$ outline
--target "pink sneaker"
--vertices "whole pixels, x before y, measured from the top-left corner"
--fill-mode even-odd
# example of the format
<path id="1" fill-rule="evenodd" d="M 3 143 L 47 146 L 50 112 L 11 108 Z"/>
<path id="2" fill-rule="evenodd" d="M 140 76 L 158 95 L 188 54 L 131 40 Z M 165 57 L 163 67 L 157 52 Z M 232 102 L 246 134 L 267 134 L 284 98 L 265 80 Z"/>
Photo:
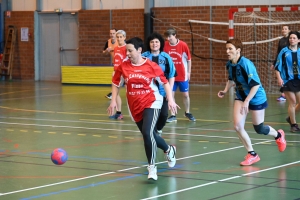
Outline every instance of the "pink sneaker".
<path id="1" fill-rule="evenodd" d="M 278 131 L 281 135 L 281 137 L 276 140 L 276 141 L 278 148 L 279 151 L 282 152 L 286 149 L 286 145 L 285 134 L 283 130 L 281 129 L 278 130 Z"/>
<path id="2" fill-rule="evenodd" d="M 245 160 L 240 163 L 241 166 L 248 166 L 253 164 L 259 161 L 260 160 L 260 156 L 259 158 L 258 153 L 256 156 L 252 156 L 252 155 L 248 153 L 245 157 Z"/>

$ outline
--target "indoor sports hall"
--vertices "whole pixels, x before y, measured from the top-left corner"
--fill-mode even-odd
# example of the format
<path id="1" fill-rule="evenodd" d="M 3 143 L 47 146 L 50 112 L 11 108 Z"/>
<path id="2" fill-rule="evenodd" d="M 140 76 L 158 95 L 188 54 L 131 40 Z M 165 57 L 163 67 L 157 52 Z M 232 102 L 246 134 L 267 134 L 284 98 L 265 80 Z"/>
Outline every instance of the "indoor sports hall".
<path id="1" fill-rule="evenodd" d="M 147 179 L 147 164 L 141 135 L 136 126 L 132 121 L 125 105 L 123 108 L 124 120 L 110 120 L 105 112 L 110 102 L 103 96 L 111 89 L 107 87 L 66 85 L 55 83 L 12 82 L 11 83 L 1 83 L 1 128 L 0 169 L 1 173 L 0 186 L 0 199 L 6 200 L 19 199 L 291 199 L 295 200 L 300 198 L 299 192 L 300 177 L 299 173 L 300 161 L 299 157 L 300 137 L 299 133 L 290 133 L 288 124 L 284 120 L 287 114 L 286 109 L 287 103 L 274 101 L 275 95 L 269 95 L 269 106 L 266 111 L 266 123 L 277 129 L 283 129 L 286 133 L 287 147 L 285 151 L 280 153 L 273 138 L 259 135 L 254 132 L 251 122 L 251 116 L 247 120 L 246 129 L 251 137 L 254 148 L 261 157 L 261 161 L 251 166 L 239 166 L 240 162 L 246 154 L 246 150 L 240 142 L 232 126 L 232 116 L 233 96 L 227 95 L 224 100 L 217 97 L 217 93 L 222 87 L 197 86 L 191 88 L 192 111 L 197 121 L 189 122 L 183 115 L 183 111 L 179 110 L 177 123 L 168 123 L 163 130 L 162 137 L 170 144 L 177 145 L 177 161 L 174 168 L 168 168 L 163 151 L 157 150 L 158 181 L 151 181 Z M 68 161 L 63 165 L 54 165 L 50 158 L 51 152 L 58 147 L 64 149 L 68 154 Z M 123 89 L 120 97 L 125 98 Z"/>
<path id="2" fill-rule="evenodd" d="M 277 0 L 248 1 L 244 0 L 235 1 L 163 0 L 63 0 L 5 0 L 0 2 L 0 41 L 1 64 L 0 83 L 0 200 L 28 200 L 32 199 L 87 200 L 107 199 L 118 200 L 211 200 L 215 199 L 226 200 L 238 199 L 247 200 L 271 199 L 276 200 L 300 200 L 300 134 L 292 131 L 287 121 L 289 105 L 288 101 L 277 101 L 280 93 L 274 70 L 270 67 L 276 58 L 279 39 L 282 39 L 281 30 L 284 25 L 295 31 L 300 31 L 300 7 L 299 0 L 284 2 Z M 184 115 L 185 111 L 181 93 L 175 92 L 175 99 L 179 107 L 176 122 L 166 123 L 161 135 L 167 144 L 176 145 L 176 163 L 173 169 L 169 167 L 163 151 L 158 148 L 156 158 L 158 180 L 148 180 L 147 159 L 145 153 L 143 137 L 131 116 L 126 103 L 126 87 L 120 87 L 123 120 L 110 119 L 107 110 L 111 101 L 105 97 L 111 90 L 113 66 L 109 52 L 104 54 L 106 43 L 110 37 L 110 30 L 115 28 L 127 32 L 126 40 L 137 36 L 145 41 L 152 31 L 163 35 L 169 26 L 177 30 L 179 40 L 185 41 L 190 49 L 192 64 L 189 92 L 190 102 L 190 111 L 197 121 L 189 121 Z M 236 94 L 233 87 L 223 98 L 218 98 L 218 92 L 224 90 L 229 75 L 225 65 L 228 60 L 225 44 L 229 38 L 240 38 L 243 43 L 243 55 L 253 61 L 267 95 L 268 103 L 265 113 L 264 124 L 285 131 L 286 149 L 280 153 L 274 137 L 257 134 L 253 126 L 251 114 L 246 118 L 245 129 L 250 137 L 254 149 L 261 160 L 249 166 L 241 166 L 240 163 L 248 153 L 235 131 L 233 123 L 233 113 Z M 65 150 L 67 159 L 62 165 L 52 163 L 51 153 L 58 148 Z M 296 119 L 300 120 L 298 113 Z"/>

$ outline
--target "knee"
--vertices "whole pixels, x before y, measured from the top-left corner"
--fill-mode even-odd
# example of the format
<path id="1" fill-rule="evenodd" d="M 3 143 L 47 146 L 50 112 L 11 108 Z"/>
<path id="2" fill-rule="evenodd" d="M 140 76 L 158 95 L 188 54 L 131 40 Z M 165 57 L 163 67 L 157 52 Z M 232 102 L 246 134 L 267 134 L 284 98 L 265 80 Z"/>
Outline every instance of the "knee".
<path id="1" fill-rule="evenodd" d="M 238 124 L 234 124 L 234 130 L 237 132 L 242 132 L 240 131 L 244 128 Z"/>
<path id="2" fill-rule="evenodd" d="M 255 130 L 258 134 L 268 135 L 270 131 L 270 127 L 266 125 L 263 124 L 265 123 L 262 123 L 258 125 L 253 125 L 253 126 Z"/>
<path id="3" fill-rule="evenodd" d="M 183 98 L 188 99 L 189 97 L 189 93 L 188 92 L 184 92 L 183 94 Z"/>

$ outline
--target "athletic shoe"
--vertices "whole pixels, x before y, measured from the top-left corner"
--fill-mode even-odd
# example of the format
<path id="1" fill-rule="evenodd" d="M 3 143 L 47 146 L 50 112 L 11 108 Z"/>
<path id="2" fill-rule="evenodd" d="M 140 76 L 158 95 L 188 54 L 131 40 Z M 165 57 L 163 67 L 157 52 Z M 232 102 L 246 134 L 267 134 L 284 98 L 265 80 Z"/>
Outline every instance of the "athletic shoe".
<path id="1" fill-rule="evenodd" d="M 167 119 L 166 123 L 167 121 L 167 123 L 176 122 L 177 120 L 176 116 L 172 115 Z"/>
<path id="2" fill-rule="evenodd" d="M 289 124 L 291 127 L 292 125 L 289 115 L 286 119 L 286 120 Z"/>
<path id="3" fill-rule="evenodd" d="M 160 137 L 162 133 L 162 130 L 157 130 L 157 133 Z"/>
<path id="4" fill-rule="evenodd" d="M 155 180 L 156 181 L 158 179 L 157 174 L 157 169 L 155 165 L 149 165 L 147 168 L 149 173 L 148 174 L 148 180 Z"/>
<path id="5" fill-rule="evenodd" d="M 295 126 L 291 126 L 291 130 L 290 131 L 294 133 L 296 132 L 300 132 L 300 127 L 299 129 L 298 124 L 293 125 Z"/>
<path id="6" fill-rule="evenodd" d="M 278 130 L 278 131 L 281 135 L 281 137 L 276 140 L 276 141 L 278 148 L 279 151 L 282 152 L 286 149 L 286 145 L 285 134 L 283 130 L 281 129 Z"/>
<path id="7" fill-rule="evenodd" d="M 184 116 L 190 120 L 191 121 L 195 122 L 196 120 L 191 113 L 187 113 L 185 112 Z"/>
<path id="8" fill-rule="evenodd" d="M 112 98 L 112 93 L 111 92 L 106 95 L 104 96 L 107 98 L 111 100 Z"/>
<path id="9" fill-rule="evenodd" d="M 254 156 L 248 153 L 245 157 L 245 160 L 240 163 L 241 166 L 248 166 L 253 164 L 259 161 L 260 159 L 260 158 L 257 153 L 256 156 Z"/>
<path id="10" fill-rule="evenodd" d="M 111 116 L 109 116 L 109 119 L 115 119 L 122 120 L 123 119 L 123 115 L 121 114 L 116 114 L 118 113 L 115 114 Z"/>
<path id="11" fill-rule="evenodd" d="M 165 156 L 168 162 L 168 166 L 170 167 L 174 167 L 176 163 L 176 156 L 175 158 L 176 151 L 176 147 L 172 145 L 169 145 L 169 152 L 165 152 Z"/>
<path id="12" fill-rule="evenodd" d="M 286 101 L 286 98 L 282 96 L 281 95 L 278 99 L 277 97 L 277 101 Z"/>

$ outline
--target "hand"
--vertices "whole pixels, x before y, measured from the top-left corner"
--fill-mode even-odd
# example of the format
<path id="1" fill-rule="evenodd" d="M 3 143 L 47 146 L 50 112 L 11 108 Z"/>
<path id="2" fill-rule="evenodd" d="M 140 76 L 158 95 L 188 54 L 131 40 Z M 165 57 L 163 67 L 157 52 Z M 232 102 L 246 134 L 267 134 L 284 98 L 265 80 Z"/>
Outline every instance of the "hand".
<path id="1" fill-rule="evenodd" d="M 175 102 L 176 101 L 170 100 L 172 101 L 168 101 L 168 107 L 171 112 L 172 113 L 177 114 L 177 108 L 181 109 L 180 108 Z"/>
<path id="2" fill-rule="evenodd" d="M 223 98 L 225 96 L 226 92 L 222 91 L 219 91 L 218 93 L 218 97 L 221 98 Z"/>
<path id="3" fill-rule="evenodd" d="M 189 82 L 190 80 L 191 73 L 189 73 L 188 71 L 187 76 Z"/>
<path id="4" fill-rule="evenodd" d="M 270 67 L 271 70 L 274 70 L 275 68 L 276 67 L 272 64 Z"/>
<path id="5" fill-rule="evenodd" d="M 111 100 L 111 102 L 108 108 L 107 107 L 107 112 L 109 116 L 112 116 L 114 114 L 115 110 L 116 108 L 117 110 L 117 106 L 116 101 Z"/>
<path id="6" fill-rule="evenodd" d="M 248 109 L 249 105 L 249 101 L 247 100 L 245 100 L 242 105 L 240 112 L 241 115 L 245 114 L 246 116 L 248 114 L 249 110 Z"/>
<path id="7" fill-rule="evenodd" d="M 281 86 L 283 86 L 284 83 L 282 79 L 280 78 L 276 81 L 278 81 L 278 85 Z"/>

